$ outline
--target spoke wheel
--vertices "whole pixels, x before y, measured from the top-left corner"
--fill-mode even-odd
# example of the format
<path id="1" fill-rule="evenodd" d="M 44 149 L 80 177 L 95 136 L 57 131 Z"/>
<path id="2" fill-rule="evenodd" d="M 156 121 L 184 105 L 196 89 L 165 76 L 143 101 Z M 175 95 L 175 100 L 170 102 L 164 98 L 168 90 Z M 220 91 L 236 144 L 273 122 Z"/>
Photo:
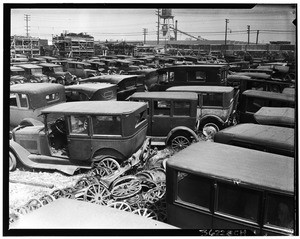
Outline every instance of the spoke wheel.
<path id="1" fill-rule="evenodd" d="M 131 212 L 131 208 L 130 205 L 124 202 L 114 202 L 107 205 L 109 206 L 109 207 L 117 209 L 124 211 Z"/>
<path id="2" fill-rule="evenodd" d="M 212 123 L 208 123 L 206 124 L 205 124 L 202 130 L 204 136 L 208 139 L 212 139 L 217 132 L 219 131 L 219 127 L 216 124 Z"/>
<path id="3" fill-rule="evenodd" d="M 31 199 L 26 205 L 29 210 L 32 211 L 39 208 L 43 206 L 42 202 L 37 199 Z"/>
<path id="4" fill-rule="evenodd" d="M 17 161 L 15 155 L 11 152 L 9 152 L 9 171 L 13 171 L 15 170 L 17 165 Z"/>
<path id="5" fill-rule="evenodd" d="M 139 180 L 130 180 L 132 181 L 128 182 L 115 186 L 111 191 L 113 197 L 117 199 L 125 199 L 134 196 L 139 193 L 141 189 L 141 185 Z"/>
<path id="6" fill-rule="evenodd" d="M 89 186 L 90 184 L 91 186 L 91 183 L 89 179 L 87 178 L 89 177 L 83 177 L 79 179 L 76 183 L 74 187 L 76 188 L 74 189 L 82 189 Z"/>
<path id="7" fill-rule="evenodd" d="M 43 196 L 40 198 L 39 197 L 39 201 L 44 205 L 48 205 L 47 204 L 54 201 L 55 199 L 56 198 L 51 195 L 45 195 Z"/>
<path id="8" fill-rule="evenodd" d="M 111 184 L 111 188 L 113 188 L 118 185 L 128 182 L 130 182 L 132 180 L 137 179 L 137 177 L 133 175 L 126 175 L 128 176 L 124 176 L 120 177 L 113 181 L 112 186 Z"/>
<path id="9" fill-rule="evenodd" d="M 120 169 L 120 165 L 119 164 L 115 159 L 111 158 L 105 158 L 99 162 L 95 163 L 96 168 L 104 167 L 105 168 L 109 170 L 113 173 L 113 172 L 118 170 Z"/>
<path id="10" fill-rule="evenodd" d="M 24 215 L 30 212 L 30 210 L 26 205 L 21 207 L 20 207 L 16 209 L 16 212 L 20 214 Z"/>
<path id="11" fill-rule="evenodd" d="M 139 208 L 141 209 L 134 210 L 133 213 L 138 215 L 141 216 L 149 218 L 156 220 L 158 220 L 158 216 L 157 215 L 153 210 L 145 208 Z"/>
<path id="12" fill-rule="evenodd" d="M 52 193 L 51 191 L 51 196 L 52 196 L 56 199 L 63 197 L 64 197 L 64 191 L 59 189 L 54 190 Z"/>
<path id="13" fill-rule="evenodd" d="M 93 169 L 92 169 L 90 173 L 91 176 L 95 176 L 98 180 L 99 179 L 101 178 L 109 175 L 113 173 L 112 172 L 110 169 L 102 167 L 98 167 Z"/>
<path id="14" fill-rule="evenodd" d="M 106 187 L 104 185 L 100 184 L 92 184 L 94 185 L 90 185 L 87 189 L 84 196 L 84 201 L 88 201 L 89 202 L 98 204 L 103 205 L 107 205 L 107 203 L 110 198 L 110 193 Z"/>
<path id="15" fill-rule="evenodd" d="M 155 187 L 155 188 L 149 190 L 145 195 L 145 199 L 151 203 L 154 203 L 160 200 L 165 194 L 165 190 L 163 188 L 159 187 Z"/>
<path id="16" fill-rule="evenodd" d="M 188 138 L 182 135 L 181 135 L 174 137 L 171 142 L 171 146 L 174 151 L 178 151 L 183 149 L 189 146 L 190 144 L 190 142 Z"/>

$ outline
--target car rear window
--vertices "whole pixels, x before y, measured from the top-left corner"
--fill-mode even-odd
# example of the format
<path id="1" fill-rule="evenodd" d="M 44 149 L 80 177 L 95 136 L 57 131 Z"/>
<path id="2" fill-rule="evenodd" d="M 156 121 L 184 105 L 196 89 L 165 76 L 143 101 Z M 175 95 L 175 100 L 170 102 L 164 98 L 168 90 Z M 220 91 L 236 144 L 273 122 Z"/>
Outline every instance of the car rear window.
<path id="1" fill-rule="evenodd" d="M 216 211 L 230 215 L 235 216 L 256 222 L 258 221 L 258 217 L 260 197 L 260 192 L 253 190 L 227 184 L 218 183 L 218 195 L 217 206 Z"/>
<path id="2" fill-rule="evenodd" d="M 93 116 L 92 118 L 93 130 L 94 134 L 101 135 L 121 135 L 121 121 L 120 116 Z"/>
<path id="3" fill-rule="evenodd" d="M 223 93 L 204 93 L 202 94 L 203 96 L 203 106 L 223 106 Z"/>

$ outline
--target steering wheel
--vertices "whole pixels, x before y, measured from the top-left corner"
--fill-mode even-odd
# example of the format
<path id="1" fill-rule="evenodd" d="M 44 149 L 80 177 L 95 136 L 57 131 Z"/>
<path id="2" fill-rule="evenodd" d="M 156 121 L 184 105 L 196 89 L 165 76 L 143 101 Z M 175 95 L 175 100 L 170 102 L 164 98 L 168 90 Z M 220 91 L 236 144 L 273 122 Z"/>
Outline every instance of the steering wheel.
<path id="1" fill-rule="evenodd" d="M 55 122 L 55 127 L 60 133 L 65 134 L 66 132 L 65 121 L 61 119 L 57 119 Z"/>

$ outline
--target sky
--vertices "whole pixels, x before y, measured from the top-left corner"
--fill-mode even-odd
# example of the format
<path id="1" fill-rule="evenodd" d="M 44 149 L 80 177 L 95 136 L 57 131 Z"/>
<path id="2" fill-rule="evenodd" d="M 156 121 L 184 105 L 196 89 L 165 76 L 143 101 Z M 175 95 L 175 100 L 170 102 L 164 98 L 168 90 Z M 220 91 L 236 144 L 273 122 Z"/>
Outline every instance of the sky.
<path id="1" fill-rule="evenodd" d="M 79 9 L 81 8 L 64 9 L 60 8 L 60 4 L 56 4 L 57 8 L 47 9 L 35 9 L 31 8 L 11 9 L 11 35 L 26 35 L 26 27 L 25 15 L 29 15 L 28 27 L 30 36 L 48 39 L 51 45 L 52 35 L 59 35 L 64 31 L 76 33 L 84 32 L 93 36 L 95 40 L 103 41 L 107 40 L 130 41 L 136 40 L 140 41 L 144 41 L 143 29 L 147 29 L 146 40 L 157 40 L 157 24 L 158 18 L 156 14 L 157 9 L 153 8 L 129 8 L 131 7 L 107 9 L 104 5 L 99 5 L 99 8 Z M 296 10 L 292 4 L 264 4 L 258 5 L 251 9 L 218 9 L 218 3 L 214 8 L 204 9 L 200 9 L 201 5 L 186 5 L 186 8 L 172 8 L 172 3 L 168 6 L 172 11 L 173 20 L 168 20 L 171 25 L 177 20 L 178 29 L 193 36 L 211 40 L 224 40 L 225 36 L 225 19 L 228 19 L 227 32 L 227 40 L 243 41 L 247 42 L 248 38 L 247 31 L 247 25 L 250 25 L 250 42 L 256 42 L 257 32 L 259 29 L 258 39 L 258 43 L 269 43 L 269 41 L 289 41 L 294 45 L 296 41 L 296 27 L 291 23 L 296 17 Z M 184 40 L 190 37 L 179 32 L 177 40 Z"/>

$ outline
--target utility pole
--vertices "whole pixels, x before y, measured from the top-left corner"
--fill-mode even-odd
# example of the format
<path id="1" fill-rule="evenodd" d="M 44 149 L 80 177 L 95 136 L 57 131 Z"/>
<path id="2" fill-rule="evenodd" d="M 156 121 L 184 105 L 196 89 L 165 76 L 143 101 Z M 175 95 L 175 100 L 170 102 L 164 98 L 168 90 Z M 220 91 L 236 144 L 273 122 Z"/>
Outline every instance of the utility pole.
<path id="1" fill-rule="evenodd" d="M 229 23 L 229 19 L 225 19 L 225 24 L 226 22 L 225 27 L 225 52 L 226 54 L 227 44 L 227 24 Z"/>
<path id="2" fill-rule="evenodd" d="M 177 19 L 175 22 L 175 41 L 177 41 Z"/>
<path id="3" fill-rule="evenodd" d="M 257 30 L 256 43 L 257 44 L 258 44 L 258 40 L 259 30 Z"/>
<path id="4" fill-rule="evenodd" d="M 143 28 L 144 42 L 145 45 L 146 41 L 146 36 L 148 32 L 148 29 L 147 28 Z"/>
<path id="5" fill-rule="evenodd" d="M 28 21 L 30 21 L 30 15 L 24 14 L 24 18 L 26 22 L 25 31 L 26 29 L 26 36 L 29 37 L 29 30 Z"/>
<path id="6" fill-rule="evenodd" d="M 248 41 L 248 46 L 250 42 L 250 25 L 247 25 Z"/>
<path id="7" fill-rule="evenodd" d="M 158 16 L 157 25 L 157 46 L 159 44 L 159 40 L 160 30 L 159 31 L 160 27 L 160 10 L 158 7 L 156 14 Z"/>

